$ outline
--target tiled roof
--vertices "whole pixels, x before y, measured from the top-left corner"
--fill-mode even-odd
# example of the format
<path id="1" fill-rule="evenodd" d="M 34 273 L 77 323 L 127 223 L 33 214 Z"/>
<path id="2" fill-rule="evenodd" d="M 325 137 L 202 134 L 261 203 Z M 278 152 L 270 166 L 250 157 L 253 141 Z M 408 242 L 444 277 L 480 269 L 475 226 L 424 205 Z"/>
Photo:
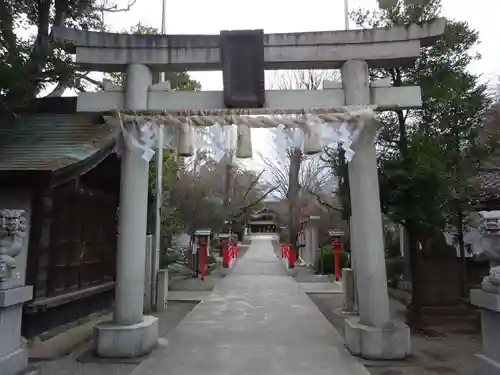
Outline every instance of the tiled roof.
<path id="1" fill-rule="evenodd" d="M 477 175 L 469 181 L 473 199 L 484 200 L 500 198 L 500 154 L 497 143 L 493 152 L 485 161 L 484 159 L 478 169 Z M 479 138 L 479 142 L 485 147 L 489 147 L 500 139 L 500 103 L 496 103 L 487 111 L 484 122 L 484 127 Z"/>
<path id="2" fill-rule="evenodd" d="M 476 197 L 481 197 L 485 199 L 496 198 L 500 197 L 500 169 L 489 169 L 485 170 L 479 171 L 478 175 L 470 180 L 470 186 L 472 190 L 472 195 Z"/>
<path id="3" fill-rule="evenodd" d="M 4 120 L 0 119 L 0 171 L 15 170 L 21 171 L 38 170 L 55 171 L 91 157 L 100 150 L 112 145 L 118 133 L 118 128 L 102 122 L 99 114 L 85 113 L 55 114 L 42 113 L 44 114 L 23 114 L 17 119 Z"/>

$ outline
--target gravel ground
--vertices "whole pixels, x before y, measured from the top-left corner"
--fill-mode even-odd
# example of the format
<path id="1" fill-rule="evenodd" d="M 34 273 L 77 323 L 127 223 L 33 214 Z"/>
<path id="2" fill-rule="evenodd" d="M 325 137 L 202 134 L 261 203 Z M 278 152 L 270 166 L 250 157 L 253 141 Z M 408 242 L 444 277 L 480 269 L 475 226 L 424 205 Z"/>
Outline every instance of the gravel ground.
<path id="1" fill-rule="evenodd" d="M 474 353 L 481 352 L 481 336 L 476 327 L 464 323 L 448 322 L 448 323 L 430 327 L 428 335 L 421 334 L 412 336 L 412 349 L 413 355 L 405 361 L 361 361 L 372 375 L 434 375 L 441 374 L 464 375 L 477 375 L 474 357 Z M 344 318 L 333 311 L 342 309 L 343 294 L 315 294 L 308 295 L 318 308 L 338 331 L 343 334 Z M 295 278 L 297 282 L 311 282 L 324 281 L 324 277 L 316 275 L 310 269 L 303 267 L 297 267 L 298 274 Z M 404 319 L 405 306 L 396 300 L 390 299 L 390 306 L 393 317 L 400 320 Z"/>
<path id="2" fill-rule="evenodd" d="M 413 355 L 405 361 L 361 361 L 372 375 L 438 375 L 442 374 L 461 375 L 477 375 L 474 357 L 474 353 L 481 352 L 481 334 L 467 325 L 461 326 L 454 322 L 449 324 L 431 327 L 432 336 L 418 335 L 412 335 L 412 349 Z M 344 318 L 332 311 L 342 308 L 343 296 L 339 294 L 315 294 L 309 294 L 309 296 L 319 309 L 336 329 L 342 334 L 343 332 Z M 316 276 L 310 268 L 296 266 L 296 273 L 295 280 L 302 283 L 307 282 L 318 282 L 333 281 L 333 276 Z M 392 315 L 397 319 L 403 319 L 404 313 L 404 306 L 396 300 L 390 300 Z M 278 244 L 275 248 L 276 255 L 280 253 Z"/>
<path id="3" fill-rule="evenodd" d="M 296 274 L 294 277 L 296 281 L 302 283 L 306 283 L 310 282 L 312 283 L 319 282 L 317 283 L 332 282 L 336 281 L 334 275 L 321 275 L 315 274 L 311 268 L 303 266 L 295 266 L 296 270 Z"/>
<path id="4" fill-rule="evenodd" d="M 112 363 L 107 361 L 100 361 L 92 362 L 87 360 L 83 363 L 78 360 L 79 358 L 88 357 L 84 354 L 90 350 L 92 342 L 85 342 L 73 350 L 71 354 L 51 361 L 38 361 L 33 363 L 40 371 L 40 375 L 129 375 L 139 363 Z M 198 303 L 186 302 L 169 302 L 168 307 L 163 313 L 155 314 L 159 319 L 159 336 L 167 339 L 169 334 L 196 305 Z"/>
<path id="5" fill-rule="evenodd" d="M 412 335 L 412 348 L 413 356 L 405 361 L 362 361 L 372 375 L 437 375 L 441 374 L 464 375 L 477 375 L 473 354 L 481 351 L 481 335 L 464 326 L 461 330 L 456 324 L 432 327 L 433 336 L 417 335 Z M 332 311 L 342 307 L 342 295 L 326 294 L 309 294 L 311 299 L 330 322 L 342 333 L 343 329 L 343 320 Z M 403 306 L 395 300 L 391 300 L 391 308 L 393 315 L 397 318 L 401 318 Z"/>

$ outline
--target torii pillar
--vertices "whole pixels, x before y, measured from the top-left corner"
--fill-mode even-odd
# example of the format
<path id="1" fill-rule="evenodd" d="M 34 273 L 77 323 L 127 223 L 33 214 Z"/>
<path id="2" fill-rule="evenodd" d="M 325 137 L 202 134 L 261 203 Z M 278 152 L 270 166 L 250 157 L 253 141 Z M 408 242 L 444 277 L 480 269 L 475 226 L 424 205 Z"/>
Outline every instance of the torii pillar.
<path id="1" fill-rule="evenodd" d="M 145 355 L 157 346 L 158 340 L 158 319 L 153 316 L 143 315 L 146 248 L 147 199 L 148 193 L 149 162 L 142 158 L 142 151 L 134 148 L 124 142 L 121 157 L 120 204 L 115 297 L 115 305 L 113 321 L 96 325 L 94 329 L 94 337 L 96 353 L 101 357 L 127 358 Z M 152 84 L 152 76 L 149 68 L 141 64 L 129 64 L 126 69 L 126 77 L 124 107 L 129 110 L 139 110 L 147 108 L 149 86 Z M 132 124 L 124 124 L 126 128 Z"/>
<path id="2" fill-rule="evenodd" d="M 382 220 L 379 193 L 377 158 L 375 146 L 375 137 L 377 133 L 377 125 L 369 122 L 365 127 L 355 146 L 355 154 L 349 165 L 349 181 L 351 198 L 352 224 L 355 233 L 353 253 L 357 290 L 359 297 L 359 316 L 347 318 L 345 325 L 345 342 L 348 349 L 354 354 L 373 359 L 394 359 L 407 357 L 410 353 L 411 347 L 409 327 L 402 323 L 391 320 L 389 305 L 385 264 Z M 352 60 L 344 63 L 341 70 L 346 105 L 370 105 L 370 90 L 368 68 L 366 61 L 360 60 Z"/>

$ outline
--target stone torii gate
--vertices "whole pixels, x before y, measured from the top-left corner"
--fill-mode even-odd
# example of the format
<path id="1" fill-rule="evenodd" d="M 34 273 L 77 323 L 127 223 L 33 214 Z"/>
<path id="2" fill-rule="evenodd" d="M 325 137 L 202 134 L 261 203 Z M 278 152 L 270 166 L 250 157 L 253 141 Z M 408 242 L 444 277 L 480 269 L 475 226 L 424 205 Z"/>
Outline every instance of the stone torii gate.
<path id="1" fill-rule="evenodd" d="M 391 87 L 385 82 L 369 82 L 368 68 L 391 68 L 413 63 L 420 54 L 420 47 L 433 44 L 444 31 L 445 20 L 437 20 L 426 24 L 376 29 L 279 34 L 265 34 L 260 30 L 223 32 L 219 35 L 137 35 L 105 33 L 62 28 L 53 28 L 53 38 L 68 41 L 68 51 L 76 54 L 76 63 L 81 69 L 106 72 L 126 71 L 125 87 L 114 87 L 101 92 L 79 93 L 77 111 L 94 112 L 115 110 L 144 111 L 172 111 L 182 109 L 253 108 L 286 109 L 300 112 L 303 108 L 327 108 L 337 106 L 374 105 L 379 109 L 416 108 L 421 106 L 420 87 Z M 363 130 L 355 146 L 356 153 L 349 165 L 353 223 L 351 237 L 359 302 L 359 316 L 347 319 L 345 330 L 346 347 L 354 354 L 373 359 L 398 359 L 410 355 L 410 333 L 408 327 L 391 321 L 387 290 L 375 144 L 376 126 L 372 124 Z M 156 347 L 158 337 L 157 318 L 142 315 L 145 258 L 148 162 L 141 158 L 142 153 L 126 146 L 122 154 L 121 192 L 114 321 L 95 327 L 97 354 L 106 357 L 130 357 L 143 355 Z M 294 90 L 264 91 L 264 69 L 330 69 L 341 68 L 342 83 L 329 83 L 320 91 Z M 163 84 L 152 85 L 152 71 L 169 71 L 175 70 L 202 71 L 223 70 L 224 92 L 172 92 Z"/>

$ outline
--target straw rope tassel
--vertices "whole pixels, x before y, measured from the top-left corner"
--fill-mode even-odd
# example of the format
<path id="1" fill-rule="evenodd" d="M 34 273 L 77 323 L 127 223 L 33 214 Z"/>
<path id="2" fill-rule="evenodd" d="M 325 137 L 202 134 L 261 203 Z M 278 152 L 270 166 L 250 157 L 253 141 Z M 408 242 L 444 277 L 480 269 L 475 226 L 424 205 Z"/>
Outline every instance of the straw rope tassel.
<path id="1" fill-rule="evenodd" d="M 237 142 L 236 157 L 243 159 L 248 158 L 252 158 L 252 149 L 251 130 L 249 126 L 245 124 L 238 125 Z"/>
<path id="2" fill-rule="evenodd" d="M 195 127 L 203 127 L 233 125 L 238 125 L 238 131 L 236 157 L 241 158 L 252 158 L 251 128 L 283 128 L 289 131 L 301 130 L 304 136 L 304 152 L 310 155 L 320 153 L 322 149 L 322 143 L 340 141 L 346 151 L 346 158 L 349 162 L 355 152 L 349 147 L 359 136 L 365 123 L 374 120 L 376 106 L 341 106 L 332 108 L 288 109 L 271 109 L 267 108 L 245 109 L 210 109 L 200 110 L 138 111 L 117 111 L 114 116 L 103 116 L 106 123 L 120 126 L 125 140 L 134 143 L 134 146 L 149 152 L 153 150 L 143 137 L 146 133 L 139 139 L 139 134 L 129 134 L 123 124 L 131 122 L 137 126 L 149 123 L 155 126 L 162 124 L 177 128 L 177 156 L 182 157 L 190 157 L 194 155 L 194 131 Z M 334 133 L 341 134 L 340 140 L 327 132 L 319 131 L 320 123 L 337 129 Z M 352 129 L 346 129 L 346 124 L 353 124 Z"/>
<path id="3" fill-rule="evenodd" d="M 177 149 L 178 151 L 178 155 L 182 157 L 190 157 L 194 155 L 194 147 L 193 143 L 194 129 L 190 123 L 185 122 L 180 124 L 179 128 L 178 139 L 178 145 Z"/>
<path id="4" fill-rule="evenodd" d="M 305 132 L 304 153 L 308 155 L 313 155 L 322 152 L 322 148 L 318 134 L 312 126 L 309 126 L 308 130 L 309 131 Z"/>

